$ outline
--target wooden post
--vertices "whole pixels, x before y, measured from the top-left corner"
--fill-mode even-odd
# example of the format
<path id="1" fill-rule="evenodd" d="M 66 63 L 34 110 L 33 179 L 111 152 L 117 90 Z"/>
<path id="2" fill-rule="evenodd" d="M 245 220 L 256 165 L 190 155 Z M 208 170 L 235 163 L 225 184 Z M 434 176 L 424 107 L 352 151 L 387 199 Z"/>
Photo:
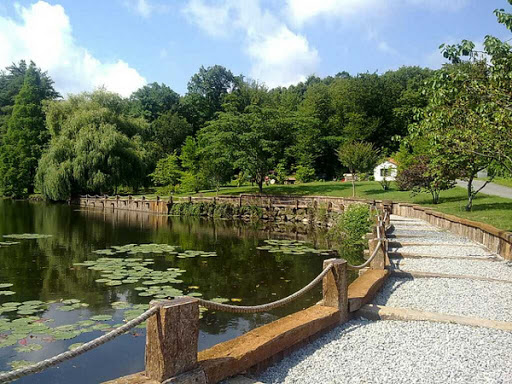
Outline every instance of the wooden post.
<path id="1" fill-rule="evenodd" d="M 325 306 L 337 308 L 340 310 L 340 323 L 347 322 L 349 317 L 348 308 L 348 291 L 347 268 L 347 262 L 343 259 L 329 259 L 323 261 L 323 268 L 325 269 L 329 264 L 333 264 L 333 266 L 323 279 L 323 305 Z"/>
<path id="2" fill-rule="evenodd" d="M 186 297 L 182 297 L 172 300 L 165 300 L 159 312 L 147 320 L 147 331 L 145 357 L 145 376 L 160 383 L 187 372 L 195 370 L 198 366 L 197 360 L 199 327 L 199 308 L 197 299 Z M 154 301 L 150 305 L 162 304 L 162 301 L 158 302 Z"/>
<path id="3" fill-rule="evenodd" d="M 379 244 L 379 240 L 376 238 L 373 239 L 369 240 L 369 257 L 370 255 L 370 258 L 378 245 L 379 247 L 376 254 L 374 259 L 370 262 L 370 268 L 373 269 L 378 269 L 382 270 L 385 269 L 386 262 L 385 255 L 383 248 L 384 248 L 382 244 L 380 247 Z"/>

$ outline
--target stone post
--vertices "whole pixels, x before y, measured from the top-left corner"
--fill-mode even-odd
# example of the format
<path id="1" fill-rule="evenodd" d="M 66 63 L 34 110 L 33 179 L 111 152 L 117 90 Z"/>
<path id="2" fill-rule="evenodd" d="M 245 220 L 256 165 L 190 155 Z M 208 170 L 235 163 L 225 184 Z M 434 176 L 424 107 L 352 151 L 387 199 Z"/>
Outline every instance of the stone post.
<path id="1" fill-rule="evenodd" d="M 348 308 L 348 290 L 347 267 L 347 262 L 343 259 L 329 259 L 324 261 L 323 266 L 324 270 L 329 264 L 333 264 L 333 266 L 323 279 L 323 305 L 336 308 L 340 310 L 340 323 L 347 322 L 349 317 Z"/>
<path id="2" fill-rule="evenodd" d="M 158 302 L 154 301 L 151 305 L 161 304 L 161 310 L 147 320 L 147 331 L 145 355 L 145 376 L 160 383 L 180 375 L 194 373 L 190 371 L 197 371 L 198 365 L 197 361 L 199 326 L 199 307 L 197 299 L 186 297 L 180 297 L 173 300 L 166 300 Z"/>

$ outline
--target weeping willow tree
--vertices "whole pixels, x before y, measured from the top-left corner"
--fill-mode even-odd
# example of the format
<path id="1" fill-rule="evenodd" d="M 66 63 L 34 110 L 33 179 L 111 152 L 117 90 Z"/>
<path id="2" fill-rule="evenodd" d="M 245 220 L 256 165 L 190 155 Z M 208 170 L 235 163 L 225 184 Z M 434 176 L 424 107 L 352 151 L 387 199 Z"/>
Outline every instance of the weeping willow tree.
<path id="1" fill-rule="evenodd" d="M 46 122 L 52 137 L 49 146 L 40 160 L 36 177 L 37 187 L 46 198 L 54 201 L 63 200 L 80 193 L 115 193 L 120 185 L 136 188 L 142 184 L 145 176 L 145 166 L 146 152 L 140 137 L 146 128 L 146 122 L 128 116 L 125 101 L 117 95 L 101 90 L 91 92 L 69 97 L 67 101 L 52 102 L 46 106 Z"/>

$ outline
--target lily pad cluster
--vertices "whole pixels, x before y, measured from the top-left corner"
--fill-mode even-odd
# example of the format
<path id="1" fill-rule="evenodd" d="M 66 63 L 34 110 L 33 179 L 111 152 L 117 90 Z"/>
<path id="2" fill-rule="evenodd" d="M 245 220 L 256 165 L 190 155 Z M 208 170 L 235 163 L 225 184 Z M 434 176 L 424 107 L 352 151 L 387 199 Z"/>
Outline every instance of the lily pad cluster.
<path id="1" fill-rule="evenodd" d="M 13 239 L 27 240 L 36 239 L 44 239 L 52 237 L 52 235 L 44 234 L 32 234 L 27 233 L 23 234 L 15 234 L 3 235 L 4 238 Z"/>
<path id="2" fill-rule="evenodd" d="M 149 259 L 131 258 L 126 259 L 112 258 L 100 258 L 95 261 L 88 261 L 81 263 L 75 263 L 74 266 L 85 266 L 92 270 L 101 272 L 101 278 L 94 280 L 98 283 L 102 283 L 108 286 L 117 286 L 125 284 L 129 284 L 142 283 L 141 291 L 149 291 L 151 286 L 163 284 L 169 284 L 182 283 L 183 281 L 178 278 L 186 271 L 178 268 L 170 268 L 165 271 L 156 271 L 146 266 L 153 264 L 153 260 Z M 145 295 L 148 296 L 155 296 L 153 295 Z"/>
<path id="3" fill-rule="evenodd" d="M 217 253 L 214 251 L 211 252 L 201 251 L 188 250 L 178 254 L 177 258 L 190 258 L 201 257 L 205 258 L 212 257 L 217 257 Z"/>
<path id="4" fill-rule="evenodd" d="M 80 300 L 76 299 L 67 299 L 62 301 L 63 305 L 56 308 L 60 311 L 67 312 L 84 308 L 90 306 L 86 303 L 82 303 Z"/>
<path id="5" fill-rule="evenodd" d="M 11 283 L 0 283 L 0 296 L 11 296 L 15 294 L 16 292 L 8 289 L 14 285 Z M 0 310 L 0 314 L 2 313 Z"/>
<path id="6" fill-rule="evenodd" d="M 304 255 L 308 253 L 323 255 L 329 255 L 331 251 L 323 249 L 316 249 L 308 245 L 308 243 L 304 241 L 290 240 L 265 240 L 266 245 L 257 247 L 258 250 L 263 250 L 267 251 L 271 253 L 281 253 L 295 255 Z"/>
<path id="7" fill-rule="evenodd" d="M 15 346 L 16 352 L 30 352 L 38 350 L 42 348 L 42 343 L 49 343 L 58 340 L 70 340 L 84 333 L 96 331 L 106 331 L 116 327 L 102 322 L 104 321 L 111 320 L 113 316 L 105 315 L 94 316 L 89 320 L 83 320 L 73 324 L 63 325 L 55 327 L 48 326 L 54 320 L 42 318 L 37 316 L 28 316 L 11 320 L 4 318 L 0 318 L 0 348 Z"/>
<path id="8" fill-rule="evenodd" d="M 0 242 L 0 248 L 20 244 L 20 242 L 12 242 L 9 241 L 5 242 Z"/>
<path id="9" fill-rule="evenodd" d="M 166 244 L 126 244 L 128 245 L 116 246 L 112 246 L 111 248 L 99 250 L 94 251 L 94 253 L 102 255 L 109 255 L 126 254 L 130 255 L 141 254 L 178 254 L 178 247 Z"/>

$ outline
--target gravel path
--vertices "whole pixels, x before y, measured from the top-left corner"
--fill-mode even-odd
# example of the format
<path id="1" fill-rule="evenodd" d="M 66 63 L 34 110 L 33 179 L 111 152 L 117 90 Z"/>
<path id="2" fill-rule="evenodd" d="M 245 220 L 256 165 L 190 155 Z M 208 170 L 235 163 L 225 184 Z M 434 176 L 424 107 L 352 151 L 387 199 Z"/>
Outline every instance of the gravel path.
<path id="1" fill-rule="evenodd" d="M 451 246 L 443 245 L 437 246 L 413 246 L 393 247 L 389 247 L 389 252 L 395 252 L 415 254 L 437 256 L 496 256 L 490 252 L 486 250 L 482 247 L 477 245 L 469 247 L 469 246 L 460 247 L 449 245 Z"/>
<path id="2" fill-rule="evenodd" d="M 373 322 L 357 318 L 337 328 L 266 370 L 257 379 L 265 383 L 291 383 L 302 384 L 345 383 L 349 384 L 372 383 L 472 383 L 512 384 L 512 332 L 442 323 L 415 321 L 385 321 Z M 374 300 L 375 304 L 512 322 L 512 284 L 464 279 L 390 277 Z M 437 244 L 429 246 L 406 246 L 395 249 L 401 252 L 437 256 L 488 256 L 492 254 L 480 245 L 418 220 L 407 220 L 393 215 L 395 241 L 401 242 Z M 512 280 L 512 262 L 479 260 L 438 259 L 428 258 L 392 260 L 392 267 L 408 271 L 431 272 L 467 275 Z"/>
<path id="3" fill-rule="evenodd" d="M 479 260 L 436 259 L 430 258 L 412 258 L 408 259 L 391 259 L 393 268 L 409 271 L 440 273 L 460 275 L 466 275 L 507 280 L 512 281 L 512 262 L 491 262 Z M 510 287 L 512 293 L 512 284 Z"/>
<path id="4" fill-rule="evenodd" d="M 440 313 L 469 316 L 504 321 L 512 321 L 512 287 L 510 283 L 493 282 L 459 279 L 433 278 L 420 278 L 416 279 L 396 277 L 390 277 L 374 300 L 375 304 L 397 307 L 401 307 Z"/>
<path id="5" fill-rule="evenodd" d="M 508 384 L 512 383 L 512 360 L 509 353 L 512 349 L 512 333 L 508 332 L 441 323 L 388 321 L 372 322 L 361 320 L 354 320 L 335 329 L 314 342 L 292 354 L 278 364 L 271 367 L 256 379 L 266 383 L 287 383 L 306 384 L 343 383 L 351 384 L 370 383 L 440 383 L 483 383 Z"/>

